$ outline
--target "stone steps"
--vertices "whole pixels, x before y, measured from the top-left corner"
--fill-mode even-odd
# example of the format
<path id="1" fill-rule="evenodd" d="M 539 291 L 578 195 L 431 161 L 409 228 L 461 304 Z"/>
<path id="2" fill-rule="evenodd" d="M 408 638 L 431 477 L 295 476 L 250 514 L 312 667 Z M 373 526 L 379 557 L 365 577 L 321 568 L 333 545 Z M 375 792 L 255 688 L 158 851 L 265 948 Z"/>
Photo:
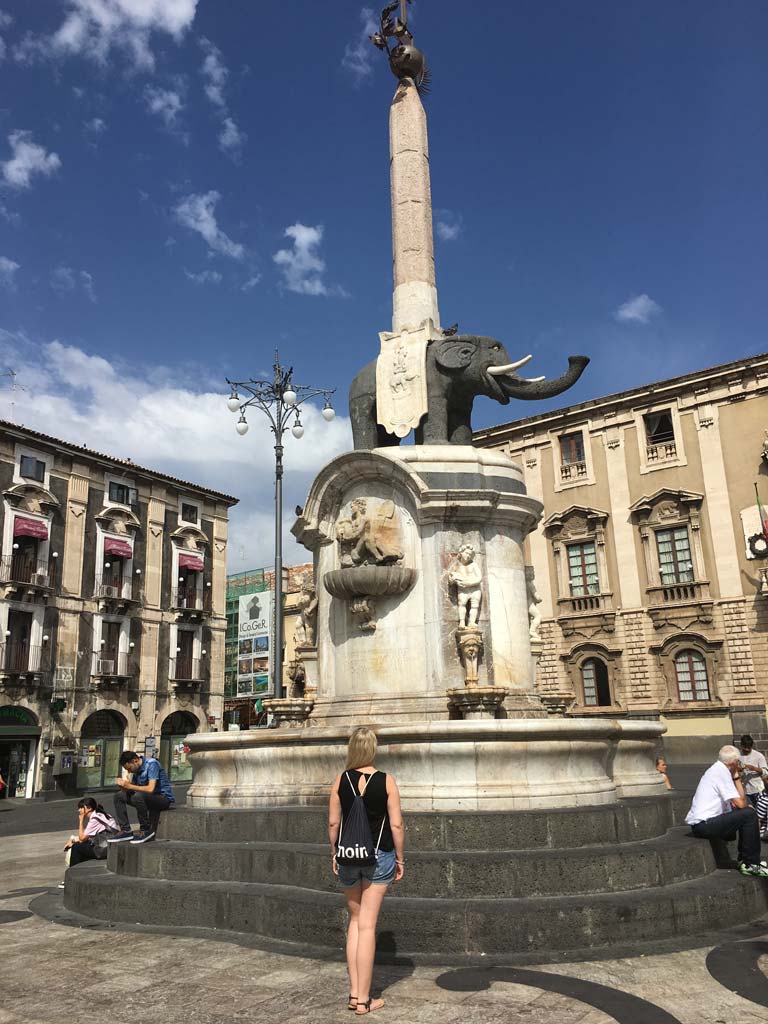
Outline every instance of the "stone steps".
<path id="1" fill-rule="evenodd" d="M 670 939 L 742 923 L 764 913 L 768 904 L 768 887 L 763 880 L 744 878 L 734 871 L 715 871 L 703 877 L 651 889 L 574 896 L 505 898 L 386 898 L 377 930 L 382 957 L 400 956 L 460 958 L 482 954 L 505 957 L 540 953 L 542 960 L 559 954 Z M 101 863 L 89 862 L 68 871 L 64 902 L 68 910 L 111 922 L 142 925 L 158 929 L 182 927 L 204 929 L 213 938 L 225 933 L 290 944 L 297 952 L 311 949 L 314 955 L 339 955 L 344 943 L 346 915 L 341 894 L 294 886 L 226 881 L 180 881 L 131 877 L 112 873 Z"/>
<path id="2" fill-rule="evenodd" d="M 647 889 L 699 878 L 710 873 L 715 867 L 709 843 L 690 838 L 686 825 L 662 836 L 636 842 L 569 849 L 496 850 L 409 850 L 407 875 L 391 892 L 393 899 L 428 896 L 438 898 L 491 897 L 509 898 L 569 896 Z M 231 843 L 161 841 L 141 846 L 119 844 L 110 848 L 108 869 L 122 876 L 179 881 L 206 881 L 248 883 L 255 879 L 270 885 L 299 885 L 315 891 L 338 892 L 338 883 L 331 871 L 328 844 L 290 844 L 260 841 Z"/>
<path id="3" fill-rule="evenodd" d="M 660 797 L 628 799 L 618 804 L 562 809 L 507 812 L 408 812 L 405 816 L 408 856 L 415 850 L 452 850 L 456 849 L 501 850 L 566 849 L 632 842 L 661 836 L 672 826 L 681 822 L 690 805 L 690 795 L 671 793 Z M 203 810 L 185 806 L 162 815 L 159 833 L 161 839 L 223 843 L 258 841 L 297 844 L 324 842 L 327 832 L 327 809 L 323 807 L 279 807 L 247 809 Z"/>

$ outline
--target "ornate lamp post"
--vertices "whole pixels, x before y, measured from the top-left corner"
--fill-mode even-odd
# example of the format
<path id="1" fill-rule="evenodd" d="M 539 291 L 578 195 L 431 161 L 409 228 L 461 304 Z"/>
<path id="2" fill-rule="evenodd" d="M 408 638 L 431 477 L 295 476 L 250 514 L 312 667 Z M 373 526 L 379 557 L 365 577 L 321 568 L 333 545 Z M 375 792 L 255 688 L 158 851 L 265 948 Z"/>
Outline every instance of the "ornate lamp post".
<path id="1" fill-rule="evenodd" d="M 293 384 L 293 367 L 283 369 L 276 349 L 272 380 L 227 381 L 232 390 L 226 405 L 231 412 L 240 414 L 235 428 L 242 437 L 250 429 L 245 414 L 248 408 L 256 408 L 266 415 L 275 438 L 275 559 L 274 563 L 275 585 L 275 639 L 272 664 L 274 697 L 280 700 L 283 696 L 282 676 L 283 672 L 282 565 L 282 510 L 283 438 L 285 430 L 292 424 L 291 433 L 297 440 L 303 436 L 304 428 L 301 422 L 300 408 L 306 401 L 321 395 L 326 401 L 321 415 L 328 423 L 336 416 L 330 400 L 336 389 L 325 389 Z"/>

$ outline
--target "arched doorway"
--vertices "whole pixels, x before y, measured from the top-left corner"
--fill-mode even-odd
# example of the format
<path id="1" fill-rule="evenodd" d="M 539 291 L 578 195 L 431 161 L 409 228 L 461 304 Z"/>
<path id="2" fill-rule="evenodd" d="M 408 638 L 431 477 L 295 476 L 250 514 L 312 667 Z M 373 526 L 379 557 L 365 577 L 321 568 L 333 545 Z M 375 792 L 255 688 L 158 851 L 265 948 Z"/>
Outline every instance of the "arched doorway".
<path id="1" fill-rule="evenodd" d="M 192 780 L 192 767 L 187 758 L 187 752 L 184 742 L 186 736 L 197 731 L 199 724 L 197 718 L 189 712 L 183 711 L 176 711 L 164 719 L 161 728 L 160 761 L 172 782 L 183 782 Z"/>
<path id="2" fill-rule="evenodd" d="M 123 737 L 125 729 L 125 721 L 118 713 L 108 710 L 103 710 L 92 713 L 86 720 L 81 728 L 77 776 L 77 789 L 100 789 L 114 785 L 116 778 L 120 775 L 119 756 L 123 748 Z"/>
<path id="3" fill-rule="evenodd" d="M 36 753 L 41 730 L 34 714 L 27 709 L 17 705 L 5 705 L 0 708 L 0 773 L 4 781 L 4 786 L 0 793 L 0 799 L 21 799 L 33 797 L 36 766 Z"/>

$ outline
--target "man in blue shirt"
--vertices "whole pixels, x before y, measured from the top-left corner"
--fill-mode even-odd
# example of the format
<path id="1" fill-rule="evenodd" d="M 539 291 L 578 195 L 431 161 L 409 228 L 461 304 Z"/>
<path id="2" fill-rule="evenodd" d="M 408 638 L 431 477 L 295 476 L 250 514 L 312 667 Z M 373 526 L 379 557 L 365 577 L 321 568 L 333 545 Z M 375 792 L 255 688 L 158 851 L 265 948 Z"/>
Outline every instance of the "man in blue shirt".
<path id="1" fill-rule="evenodd" d="M 107 841 L 111 843 L 130 841 L 135 845 L 142 844 L 154 839 L 160 813 L 174 804 L 174 797 L 167 774 L 156 758 L 142 756 L 134 751 L 124 751 L 120 756 L 120 766 L 131 774 L 131 779 L 117 778 L 116 783 L 119 789 L 114 799 L 115 817 L 121 829 L 119 834 Z M 135 837 L 128 816 L 128 805 L 135 807 L 141 829 Z"/>

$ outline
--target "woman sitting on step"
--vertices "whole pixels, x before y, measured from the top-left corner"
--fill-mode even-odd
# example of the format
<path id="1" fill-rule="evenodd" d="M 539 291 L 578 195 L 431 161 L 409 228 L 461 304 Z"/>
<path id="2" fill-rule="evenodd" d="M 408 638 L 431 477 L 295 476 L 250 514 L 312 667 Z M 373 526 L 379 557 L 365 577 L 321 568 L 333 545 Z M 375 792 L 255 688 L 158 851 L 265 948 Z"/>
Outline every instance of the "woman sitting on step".
<path id="1" fill-rule="evenodd" d="M 97 855 L 92 842 L 92 838 L 102 832 L 115 832 L 119 830 L 117 823 L 96 800 L 90 797 L 85 797 L 78 802 L 78 834 L 72 836 L 64 848 L 68 852 L 66 860 L 67 866 L 74 866 L 86 860 L 96 859 Z M 65 883 L 61 883 L 59 887 L 63 888 Z"/>
<path id="2" fill-rule="evenodd" d="M 404 833 L 398 788 L 394 779 L 374 766 L 377 748 L 375 732 L 361 726 L 353 732 L 349 741 L 346 768 L 334 781 L 330 795 L 329 818 L 329 835 L 332 851 L 332 867 L 343 888 L 349 914 L 346 949 L 350 988 L 348 1008 L 360 1015 L 379 1009 L 385 1002 L 381 999 L 371 999 L 370 991 L 376 943 L 376 925 L 383 900 L 390 882 L 401 880 L 404 872 Z"/>

